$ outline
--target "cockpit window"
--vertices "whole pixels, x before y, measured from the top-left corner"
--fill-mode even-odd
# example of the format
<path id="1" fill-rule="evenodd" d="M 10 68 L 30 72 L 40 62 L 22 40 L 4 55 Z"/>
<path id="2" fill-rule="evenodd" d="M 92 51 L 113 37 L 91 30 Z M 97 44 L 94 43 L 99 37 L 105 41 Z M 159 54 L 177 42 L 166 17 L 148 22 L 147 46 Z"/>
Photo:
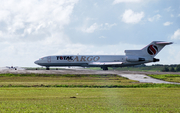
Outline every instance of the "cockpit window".
<path id="1" fill-rule="evenodd" d="M 43 58 L 38 59 L 41 60 L 43 60 Z"/>

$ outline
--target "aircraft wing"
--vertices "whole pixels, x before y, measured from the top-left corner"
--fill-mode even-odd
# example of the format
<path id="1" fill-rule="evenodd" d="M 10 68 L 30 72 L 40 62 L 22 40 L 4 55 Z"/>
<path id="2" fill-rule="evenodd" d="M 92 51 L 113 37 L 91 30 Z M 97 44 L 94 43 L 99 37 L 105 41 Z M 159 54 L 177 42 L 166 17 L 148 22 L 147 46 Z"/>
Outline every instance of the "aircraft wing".
<path id="1" fill-rule="evenodd" d="M 121 65 L 123 63 L 121 62 L 92 62 L 87 65 L 92 65 L 97 66 L 95 65 L 99 66 L 102 65 L 103 67 L 103 65 L 107 66 L 114 65 Z"/>

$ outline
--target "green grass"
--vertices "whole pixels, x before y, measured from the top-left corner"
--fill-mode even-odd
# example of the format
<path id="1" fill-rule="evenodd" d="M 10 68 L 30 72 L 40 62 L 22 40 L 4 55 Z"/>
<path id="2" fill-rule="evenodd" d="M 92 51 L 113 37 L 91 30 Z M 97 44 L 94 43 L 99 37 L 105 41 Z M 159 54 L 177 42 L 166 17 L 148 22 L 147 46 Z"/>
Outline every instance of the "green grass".
<path id="1" fill-rule="evenodd" d="M 14 86 L 31 87 L 35 86 L 36 87 L 69 87 L 89 87 L 93 86 L 96 87 L 105 86 L 130 85 L 135 84 L 139 84 L 139 82 L 137 81 L 126 79 L 128 78 L 121 77 L 117 75 L 58 75 L 54 74 L 50 75 L 46 74 L 0 74 L 0 85 L 1 87 L 8 86 Z"/>
<path id="2" fill-rule="evenodd" d="M 160 79 L 165 81 L 174 82 L 180 83 L 180 75 L 172 74 L 163 74 L 161 75 L 147 75 L 152 77 L 158 79 Z"/>
<path id="3" fill-rule="evenodd" d="M 0 88 L 0 112 L 44 112 L 48 113 L 51 112 L 75 113 L 73 112 L 82 113 L 98 113 L 102 112 L 107 113 L 128 112 L 133 113 L 138 112 L 136 113 L 143 112 L 163 112 L 174 113 L 180 111 L 180 97 L 179 99 L 180 93 L 180 88 Z"/>
<path id="4" fill-rule="evenodd" d="M 56 112 L 69 113 L 115 113 L 120 112 L 127 113 L 125 112 L 133 113 L 140 112 L 144 113 L 148 112 L 151 113 L 158 112 L 162 112 L 173 113 L 180 112 L 180 89 L 180 85 L 166 84 L 141 83 L 116 75 L 63 75 L 49 74 L 51 75 L 43 74 L 0 74 L 0 112 L 4 113 L 5 112 L 35 112 L 52 113 Z M 171 75 L 171 77 L 177 77 L 177 75 Z"/>
<path id="5" fill-rule="evenodd" d="M 6 73 L 4 74 L 0 74 L 0 77 L 99 77 L 100 78 L 107 77 L 105 78 L 110 77 L 120 77 L 118 75 L 112 74 L 33 74 L 35 73 L 27 74 L 16 74 L 10 73 Z"/>
<path id="6" fill-rule="evenodd" d="M 75 87 L 94 88 L 137 88 L 156 87 L 169 87 L 167 88 L 174 87 L 180 87 L 180 85 L 174 84 L 161 84 L 143 83 L 139 83 L 139 82 L 134 80 L 130 80 L 124 77 L 121 77 L 117 75 L 65 75 L 49 74 L 51 75 L 45 74 L 0 74 L 0 87 Z"/>

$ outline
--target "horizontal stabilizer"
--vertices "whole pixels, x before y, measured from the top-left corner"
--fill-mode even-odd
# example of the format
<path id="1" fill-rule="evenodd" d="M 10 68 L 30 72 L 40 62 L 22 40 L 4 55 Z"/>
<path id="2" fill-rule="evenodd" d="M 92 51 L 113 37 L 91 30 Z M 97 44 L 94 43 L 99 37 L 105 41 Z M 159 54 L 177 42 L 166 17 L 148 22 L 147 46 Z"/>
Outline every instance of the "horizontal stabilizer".
<path id="1" fill-rule="evenodd" d="M 154 44 L 161 45 L 168 45 L 174 43 L 172 42 L 157 42 Z"/>
<path id="2" fill-rule="evenodd" d="M 114 65 L 121 65 L 123 63 L 121 62 L 94 62 L 87 64 L 90 65 L 94 65 L 94 66 L 98 65 L 102 65 L 103 67 L 103 65 L 107 66 Z"/>

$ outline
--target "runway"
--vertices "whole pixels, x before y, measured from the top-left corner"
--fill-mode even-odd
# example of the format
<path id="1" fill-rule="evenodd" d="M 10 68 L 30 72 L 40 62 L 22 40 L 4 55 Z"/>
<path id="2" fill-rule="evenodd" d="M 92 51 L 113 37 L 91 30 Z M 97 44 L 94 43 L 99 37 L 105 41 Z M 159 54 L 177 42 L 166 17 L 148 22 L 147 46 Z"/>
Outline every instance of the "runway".
<path id="1" fill-rule="evenodd" d="M 162 72 L 143 72 L 127 71 L 109 71 L 97 70 L 81 69 L 69 69 L 53 70 L 21 70 L 23 69 L 19 70 L 16 70 L 0 68 L 0 72 L 1 74 L 4 73 L 22 74 L 36 73 L 41 74 L 116 74 L 120 76 L 125 77 L 132 80 L 136 80 L 142 83 L 157 83 L 174 84 L 180 84 L 180 83 L 167 82 L 162 80 L 155 79 L 148 76 L 146 75 L 149 74 L 180 74 L 180 73 L 174 73 L 170 72 L 172 73 Z"/>

